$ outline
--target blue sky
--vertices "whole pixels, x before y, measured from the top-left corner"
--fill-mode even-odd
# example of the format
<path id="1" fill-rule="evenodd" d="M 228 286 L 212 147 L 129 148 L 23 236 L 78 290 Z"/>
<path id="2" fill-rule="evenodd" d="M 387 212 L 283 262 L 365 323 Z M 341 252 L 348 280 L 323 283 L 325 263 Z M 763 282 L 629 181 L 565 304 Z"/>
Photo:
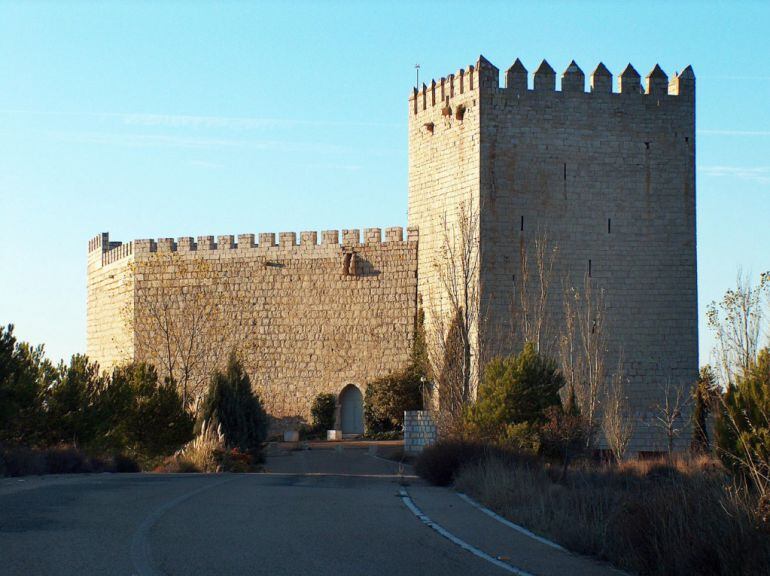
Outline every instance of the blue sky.
<path id="1" fill-rule="evenodd" d="M 400 3 L 326 2 L 285 4 L 173 2 L 78 3 L 0 2 L 0 323 L 14 322 L 19 337 L 44 344 L 54 359 L 85 349 L 85 263 L 87 239 L 104 230 L 114 239 L 399 225 L 406 224 L 406 143 L 407 99 L 419 61 L 424 79 L 445 75 L 475 61 L 481 53 L 503 70 L 519 57 L 532 72 L 544 57 L 560 73 L 573 57 L 588 75 L 600 60 L 616 75 L 630 62 L 644 75 L 658 62 L 670 74 L 692 63 L 698 81 L 697 120 L 699 295 L 701 310 L 733 283 L 739 266 L 756 274 L 770 268 L 770 39 L 770 3 L 601 2 L 597 3 Z M 707 361 L 711 340 L 701 321 L 701 362 Z"/>

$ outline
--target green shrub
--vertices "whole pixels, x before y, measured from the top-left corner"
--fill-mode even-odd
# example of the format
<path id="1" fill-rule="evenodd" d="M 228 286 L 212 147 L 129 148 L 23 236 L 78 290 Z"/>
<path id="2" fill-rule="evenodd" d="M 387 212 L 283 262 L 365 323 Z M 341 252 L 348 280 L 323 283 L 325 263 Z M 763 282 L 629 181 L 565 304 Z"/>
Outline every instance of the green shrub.
<path id="1" fill-rule="evenodd" d="M 316 396 L 311 407 L 312 423 L 313 430 L 323 434 L 326 430 L 333 430 L 335 426 L 336 406 L 337 401 L 335 395 L 330 393 L 323 393 Z"/>
<path id="2" fill-rule="evenodd" d="M 528 343 L 519 355 L 493 359 L 486 367 L 479 389 L 476 403 L 468 409 L 465 420 L 467 433 L 476 439 L 499 442 L 518 437 L 523 431 L 528 436 L 532 430 L 532 426 L 544 423 L 546 419 L 545 413 L 547 408 L 561 405 L 559 390 L 564 384 L 563 376 L 559 372 L 554 361 L 538 353 L 532 344 Z"/>
<path id="3" fill-rule="evenodd" d="M 122 429 L 127 448 L 138 457 L 149 460 L 170 454 L 191 439 L 193 435 L 194 419 L 185 408 L 182 398 L 175 383 L 169 380 L 160 382 L 153 366 L 143 363 L 135 363 L 114 369 L 110 386 L 115 388 L 115 392 L 125 390 L 128 406 L 119 423 L 115 423 L 115 429 Z"/>
<path id="4" fill-rule="evenodd" d="M 33 444 L 39 441 L 38 435 L 43 428 L 41 421 L 42 408 L 41 393 L 44 389 L 48 375 L 53 371 L 53 366 L 44 358 L 43 346 L 33 347 L 26 343 L 18 342 L 13 335 L 13 325 L 9 325 L 5 328 L 0 327 L 0 441 L 25 444 Z"/>
<path id="5" fill-rule="evenodd" d="M 257 395 L 252 390 L 250 380 L 237 356 L 233 352 L 230 356 L 225 372 L 218 371 L 214 373 L 201 412 L 201 422 L 206 421 L 220 427 L 227 447 L 236 448 L 243 452 L 258 453 L 267 434 L 268 418 Z"/>
<path id="6" fill-rule="evenodd" d="M 374 434 L 403 429 L 404 410 L 422 410 L 422 384 L 419 372 L 411 366 L 407 369 L 387 375 L 372 382 L 367 385 L 364 401 L 364 417 L 367 434 Z"/>
<path id="7" fill-rule="evenodd" d="M 745 374 L 739 377 L 734 385 L 729 385 L 724 394 L 723 403 L 716 424 L 716 433 L 719 453 L 726 465 L 756 482 L 767 484 L 767 479 L 770 475 L 770 350 L 766 348 L 759 353 L 757 359 Z"/>
<path id="8" fill-rule="evenodd" d="M 71 442 L 81 446 L 92 446 L 113 428 L 120 418 L 124 417 L 127 407 L 126 402 L 119 406 L 108 408 L 100 403 L 108 396 L 102 396 L 109 382 L 107 377 L 100 375 L 98 365 L 90 362 L 85 355 L 73 355 L 69 365 L 59 364 L 52 382 L 46 389 L 44 394 L 45 412 L 45 439 L 48 445 Z M 124 447 L 120 445 L 115 448 Z"/>

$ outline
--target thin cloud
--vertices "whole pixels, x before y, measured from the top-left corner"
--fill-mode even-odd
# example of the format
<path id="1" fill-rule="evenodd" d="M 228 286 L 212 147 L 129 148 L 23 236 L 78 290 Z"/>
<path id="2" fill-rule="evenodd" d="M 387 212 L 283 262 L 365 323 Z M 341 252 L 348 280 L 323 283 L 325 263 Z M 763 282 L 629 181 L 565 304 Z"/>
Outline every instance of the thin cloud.
<path id="1" fill-rule="evenodd" d="M 248 130 L 279 127 L 277 126 L 295 125 L 295 122 L 279 120 L 272 118 L 257 118 L 235 117 L 175 115 L 149 114 L 129 114 L 121 116 L 123 124 L 130 126 L 178 128 L 187 129 L 225 129 Z"/>
<path id="2" fill-rule="evenodd" d="M 325 121 L 301 119 L 292 119 L 265 117 L 212 116 L 204 115 L 185 115 L 154 113 L 100 112 L 69 112 L 11 109 L 0 109 L 0 114 L 18 116 L 78 117 L 86 118 L 113 119 L 127 126 L 162 127 L 180 129 L 213 129 L 236 130 L 253 130 L 282 127 L 319 126 L 403 128 L 405 124 L 401 123 L 345 121 Z"/>
<path id="3" fill-rule="evenodd" d="M 162 147 L 202 149 L 217 148 L 238 146 L 242 143 L 237 140 L 214 138 L 183 137 L 143 134 L 117 134 L 90 132 L 49 133 L 55 140 L 79 144 L 121 146 L 135 148 Z"/>
<path id="4" fill-rule="evenodd" d="M 350 147 L 320 142 L 289 141 L 285 140 L 255 139 L 236 139 L 199 137 L 191 136 L 187 137 L 137 133 L 131 134 L 119 134 L 99 132 L 49 132 L 49 136 L 58 141 L 78 144 L 116 146 L 135 148 L 152 148 L 163 147 L 193 149 L 243 148 L 271 152 L 296 153 L 344 154 L 354 151 Z"/>
<path id="5" fill-rule="evenodd" d="M 732 177 L 747 180 L 765 183 L 770 183 L 770 167 L 763 166 L 755 167 L 728 166 L 726 165 L 708 165 L 699 167 L 699 172 L 706 176 L 713 177 Z"/>
<path id="6" fill-rule="evenodd" d="M 770 130 L 715 130 L 706 129 L 702 130 L 698 130 L 697 135 L 711 135 L 734 136 L 759 136 L 761 137 L 770 136 Z"/>

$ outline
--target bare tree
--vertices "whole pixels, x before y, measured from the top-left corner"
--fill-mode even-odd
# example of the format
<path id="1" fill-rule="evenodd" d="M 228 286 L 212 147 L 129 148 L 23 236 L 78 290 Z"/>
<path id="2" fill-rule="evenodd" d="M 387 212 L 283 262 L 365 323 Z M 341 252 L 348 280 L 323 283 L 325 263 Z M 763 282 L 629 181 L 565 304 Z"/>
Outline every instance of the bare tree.
<path id="1" fill-rule="evenodd" d="M 634 430 L 634 420 L 628 399 L 623 367 L 622 357 L 613 375 L 611 384 L 607 392 L 602 415 L 602 429 L 616 462 L 622 462 L 628 449 Z"/>
<path id="2" fill-rule="evenodd" d="M 720 301 L 709 304 L 707 311 L 708 324 L 716 336 L 715 350 L 722 383 L 727 386 L 734 384 L 736 378 L 746 374 L 756 359 L 762 333 L 762 327 L 765 317 L 763 294 L 770 296 L 770 273 L 761 274 L 759 284 L 753 285 L 748 274 L 738 271 L 736 288 L 728 290 Z"/>
<path id="3" fill-rule="evenodd" d="M 238 331 L 222 329 L 226 326 L 225 311 L 215 287 L 205 280 L 211 277 L 209 262 L 199 257 L 192 258 L 173 252 L 157 252 L 152 254 L 147 262 L 132 265 L 135 274 L 146 274 L 153 279 L 149 282 L 139 281 L 136 291 L 137 307 L 124 310 L 124 321 L 134 334 L 135 358 L 153 362 L 162 376 L 174 380 L 180 388 L 185 404 L 193 408 L 199 396 L 204 393 L 211 373 L 224 362 L 231 350 L 238 348 Z"/>
<path id="4" fill-rule="evenodd" d="M 667 449 L 669 458 L 673 455 L 675 440 L 680 436 L 684 429 L 686 423 L 683 412 L 691 399 L 683 386 L 672 386 L 670 380 L 667 380 L 665 385 L 661 389 L 661 395 L 663 400 L 654 405 L 654 415 L 657 427 L 665 434 L 667 441 Z"/>
<path id="5" fill-rule="evenodd" d="M 440 419 L 445 421 L 445 428 L 453 427 L 462 413 L 463 409 L 473 398 L 477 381 L 474 371 L 478 369 L 478 333 L 480 317 L 479 296 L 479 212 L 470 199 L 459 203 L 455 218 L 451 218 L 445 213 L 440 220 L 441 240 L 434 259 L 433 266 L 436 273 L 438 294 L 432 293 L 428 300 L 429 324 L 426 328 L 430 331 L 428 354 L 433 373 L 437 379 Z"/>
<path id="6" fill-rule="evenodd" d="M 564 290 L 564 319 L 562 331 L 559 340 L 559 353 L 561 366 L 568 388 L 574 390 L 578 405 L 587 427 L 587 442 L 589 447 L 593 445 L 598 427 L 602 400 L 605 395 L 607 375 L 606 367 L 607 349 L 607 337 L 605 325 L 605 299 L 603 289 L 596 290 L 593 286 L 591 279 L 585 275 L 582 291 L 570 286 Z"/>
<path id="7" fill-rule="evenodd" d="M 518 324 L 522 343 L 531 342 L 537 351 L 550 355 L 554 344 L 551 308 L 549 301 L 549 295 L 554 266 L 558 253 L 558 246 L 550 242 L 547 234 L 544 230 L 535 237 L 532 263 L 525 243 L 521 245 L 520 251 L 519 286 L 518 295 L 514 291 L 514 326 Z"/>

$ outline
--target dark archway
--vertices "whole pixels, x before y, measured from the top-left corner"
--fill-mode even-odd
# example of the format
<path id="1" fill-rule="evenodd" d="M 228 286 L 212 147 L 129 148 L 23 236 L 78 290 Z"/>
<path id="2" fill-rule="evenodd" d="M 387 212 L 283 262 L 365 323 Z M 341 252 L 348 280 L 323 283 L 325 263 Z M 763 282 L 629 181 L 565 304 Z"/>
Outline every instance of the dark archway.
<path id="1" fill-rule="evenodd" d="M 340 410 L 340 427 L 343 434 L 364 434 L 363 408 L 363 395 L 360 389 L 351 383 L 344 387 L 339 396 Z"/>

